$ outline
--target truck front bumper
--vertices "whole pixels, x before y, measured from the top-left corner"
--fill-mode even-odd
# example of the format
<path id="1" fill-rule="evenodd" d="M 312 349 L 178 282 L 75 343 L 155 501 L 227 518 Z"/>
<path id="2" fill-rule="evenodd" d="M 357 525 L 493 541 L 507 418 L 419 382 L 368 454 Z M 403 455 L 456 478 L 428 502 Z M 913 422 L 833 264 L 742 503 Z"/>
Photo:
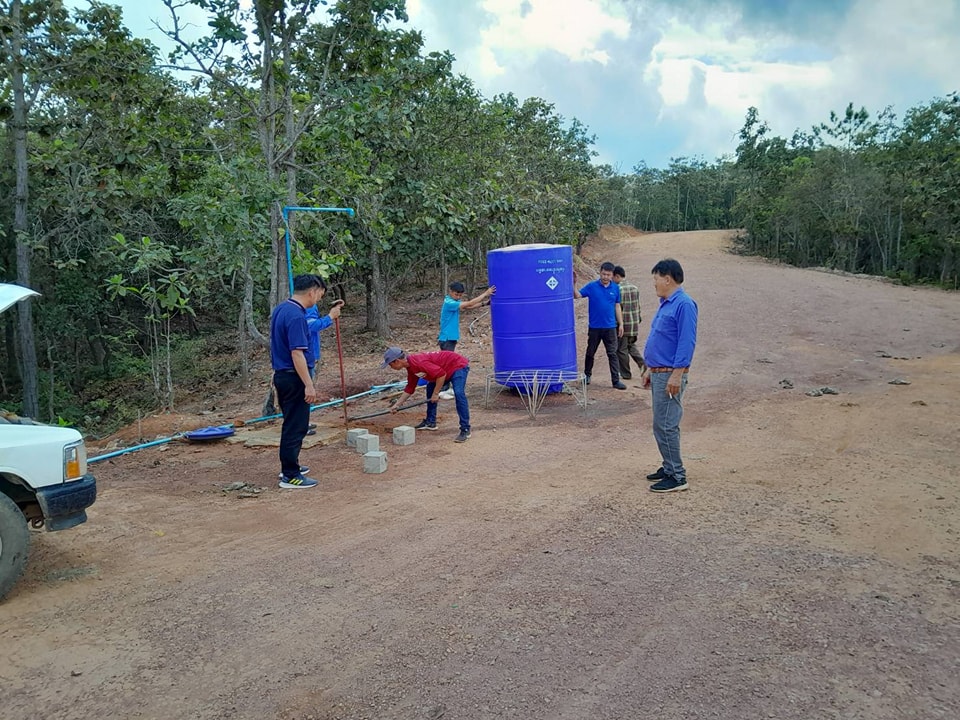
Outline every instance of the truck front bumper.
<path id="1" fill-rule="evenodd" d="M 87 474 L 79 479 L 61 484 L 37 489 L 36 497 L 43 514 L 45 527 L 49 531 L 56 531 L 70 528 L 85 522 L 87 518 L 85 510 L 94 503 L 96 496 L 96 482 L 94 476 Z"/>

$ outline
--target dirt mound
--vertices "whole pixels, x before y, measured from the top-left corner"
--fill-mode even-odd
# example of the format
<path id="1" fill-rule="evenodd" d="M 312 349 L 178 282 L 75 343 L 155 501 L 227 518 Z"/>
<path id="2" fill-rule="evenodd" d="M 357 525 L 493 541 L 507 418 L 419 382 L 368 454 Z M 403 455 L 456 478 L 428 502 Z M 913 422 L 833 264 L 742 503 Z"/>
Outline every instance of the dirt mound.
<path id="1" fill-rule="evenodd" d="M 598 242 L 604 242 L 623 239 L 644 234 L 632 226 L 624 224 L 603 225 L 597 233 L 588 236 L 588 244 L 595 244 Z"/>

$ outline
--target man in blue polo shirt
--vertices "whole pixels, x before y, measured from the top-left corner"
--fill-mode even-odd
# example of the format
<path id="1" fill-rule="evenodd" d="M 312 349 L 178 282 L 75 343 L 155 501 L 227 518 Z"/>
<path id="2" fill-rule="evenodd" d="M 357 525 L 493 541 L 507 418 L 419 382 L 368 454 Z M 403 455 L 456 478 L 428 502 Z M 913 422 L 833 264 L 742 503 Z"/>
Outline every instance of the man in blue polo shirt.
<path id="1" fill-rule="evenodd" d="M 586 284 L 579 291 L 574 288 L 574 298 L 589 298 L 588 319 L 588 340 L 584 362 L 584 372 L 587 384 L 591 382 L 595 354 L 602 341 L 607 356 L 611 375 L 612 385 L 615 389 L 626 390 L 626 385 L 620 381 L 620 369 L 617 354 L 619 338 L 623 333 L 623 321 L 619 287 L 613 280 L 614 263 L 605 262 L 601 265 L 599 279 Z"/>
<path id="2" fill-rule="evenodd" d="M 335 320 L 339 317 L 340 307 L 344 304 L 344 300 L 337 300 L 332 304 L 331 309 L 327 315 L 321 316 L 318 309 L 315 305 L 307 308 L 305 315 L 307 321 L 310 359 L 309 365 L 312 378 L 316 368 L 320 363 L 321 357 L 320 332 L 332 326 Z"/>
<path id="3" fill-rule="evenodd" d="M 697 339 L 698 305 L 683 289 L 684 274 L 681 265 L 675 259 L 662 259 L 652 269 L 656 294 L 660 298 L 659 307 L 652 321 L 643 354 L 646 366 L 641 378 L 642 386 L 651 390 L 653 431 L 662 459 L 662 465 L 656 472 L 647 475 L 647 479 L 656 483 L 649 487 L 652 492 L 662 493 L 686 490 L 688 486 L 680 452 L 680 423 L 683 413 L 682 400 L 687 383 L 687 374 L 693 358 Z"/>
<path id="4" fill-rule="evenodd" d="M 299 456 L 308 428 L 311 403 L 315 402 L 317 395 L 311 376 L 311 368 L 315 361 L 311 354 L 306 309 L 315 305 L 324 295 L 326 288 L 324 281 L 317 275 L 305 274 L 294 277 L 293 295 L 275 307 L 271 316 L 270 331 L 271 362 L 274 372 L 273 381 L 279 406 L 283 415 L 279 452 L 281 471 L 279 486 L 286 489 L 310 488 L 317 486 L 317 481 L 304 475 L 308 470 L 300 465 Z M 331 312 L 339 313 L 339 304 Z"/>

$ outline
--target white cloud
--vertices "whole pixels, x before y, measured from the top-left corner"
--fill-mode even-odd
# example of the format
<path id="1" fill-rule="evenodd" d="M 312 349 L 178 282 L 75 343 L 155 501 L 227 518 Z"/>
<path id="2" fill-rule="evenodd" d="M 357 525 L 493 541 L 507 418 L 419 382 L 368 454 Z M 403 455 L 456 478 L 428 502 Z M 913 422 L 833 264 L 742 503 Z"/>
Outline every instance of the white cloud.
<path id="1" fill-rule="evenodd" d="M 895 0 L 860 0 L 852 8 L 836 35 L 838 82 L 856 105 L 865 104 L 876 110 L 889 103 L 906 101 L 910 104 L 934 99 L 926 94 L 917 96 L 926 89 L 923 85 L 937 86 L 944 95 L 946 90 L 959 88 L 957 69 L 960 64 L 960 44 L 957 40 L 960 29 L 960 2 L 905 3 Z"/>
<path id="2" fill-rule="evenodd" d="M 544 52 L 555 52 L 573 62 L 607 64 L 610 60 L 610 54 L 600 46 L 606 36 L 623 39 L 629 35 L 630 25 L 625 16 L 612 13 L 600 0 L 569 0 L 559 3 L 554 0 L 482 0 L 480 6 L 493 18 L 493 23 L 480 30 L 480 45 L 475 56 L 481 76 L 473 78 L 482 84 L 485 78 L 502 74 L 508 65 L 531 61 Z"/>
<path id="3" fill-rule="evenodd" d="M 529 52 L 553 50 L 573 61 L 598 61 L 604 63 L 610 58 L 605 52 L 595 49 L 599 41 L 607 33 L 624 39 L 629 33 L 629 22 L 623 17 L 615 17 L 607 13 L 599 2 L 592 0 L 568 0 L 560 4 L 552 0 L 528 0 L 529 4 L 515 0 L 487 0 L 483 7 L 498 18 L 497 24 L 483 32 L 484 44 L 502 49 Z M 525 5 L 530 9 L 524 14 L 521 10 Z"/>
<path id="4" fill-rule="evenodd" d="M 455 71 L 467 75 L 486 97 L 510 91 L 522 99 L 534 94 L 553 104 L 565 118 L 579 117 L 596 137 L 601 160 L 629 167 L 641 160 L 662 167 L 672 155 L 700 155 L 709 160 L 732 152 L 748 106 L 756 106 L 774 133 L 785 136 L 828 120 L 830 111 L 842 111 L 850 101 L 875 113 L 890 104 L 901 117 L 906 110 L 960 88 L 956 70 L 960 65 L 960 0 L 908 3 L 903 0 L 848 0 L 824 14 L 826 1 L 771 3 L 757 13 L 758 1 L 730 0 L 720 3 L 677 3 L 672 0 L 455 0 L 406 0 L 410 26 L 423 32 L 427 50 L 451 50 L 457 58 Z M 109 0 L 125 8 L 125 19 L 133 31 L 166 46 L 148 19 L 169 16 L 161 0 Z M 199 12 L 195 31 L 205 31 L 204 14 Z M 85 5 L 87 0 L 67 0 L 74 5 Z"/>
<path id="5" fill-rule="evenodd" d="M 818 92 L 829 86 L 833 78 L 830 65 L 823 61 L 801 63 L 761 59 L 797 54 L 798 49 L 790 38 L 773 36 L 765 39 L 747 38 L 730 39 L 730 27 L 713 22 L 699 30 L 673 19 L 665 28 L 662 38 L 654 47 L 643 79 L 656 86 L 666 108 L 684 105 L 696 100 L 690 93 L 694 77 L 703 74 L 702 92 L 707 106 L 726 114 L 735 114 L 742 118 L 746 109 L 751 105 L 760 107 L 773 89 L 787 88 L 799 93 Z"/>

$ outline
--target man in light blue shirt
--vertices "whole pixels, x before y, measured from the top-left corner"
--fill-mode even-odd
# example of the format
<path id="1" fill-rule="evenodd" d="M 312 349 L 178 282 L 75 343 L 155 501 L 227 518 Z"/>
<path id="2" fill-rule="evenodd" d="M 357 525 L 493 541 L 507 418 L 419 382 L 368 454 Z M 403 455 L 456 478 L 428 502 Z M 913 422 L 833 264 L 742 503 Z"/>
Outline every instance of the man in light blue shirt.
<path id="1" fill-rule="evenodd" d="M 665 259 L 658 262 L 652 270 L 656 294 L 660 298 L 658 310 L 652 321 L 643 356 L 647 366 L 642 375 L 642 386 L 651 390 L 653 431 L 662 459 L 662 465 L 656 472 L 647 475 L 647 479 L 655 482 L 649 489 L 654 492 L 662 493 L 686 490 L 688 486 L 680 452 L 680 423 L 683 414 L 682 401 L 697 340 L 698 308 L 696 303 L 681 287 L 685 277 L 681 266 L 675 259 Z"/>

